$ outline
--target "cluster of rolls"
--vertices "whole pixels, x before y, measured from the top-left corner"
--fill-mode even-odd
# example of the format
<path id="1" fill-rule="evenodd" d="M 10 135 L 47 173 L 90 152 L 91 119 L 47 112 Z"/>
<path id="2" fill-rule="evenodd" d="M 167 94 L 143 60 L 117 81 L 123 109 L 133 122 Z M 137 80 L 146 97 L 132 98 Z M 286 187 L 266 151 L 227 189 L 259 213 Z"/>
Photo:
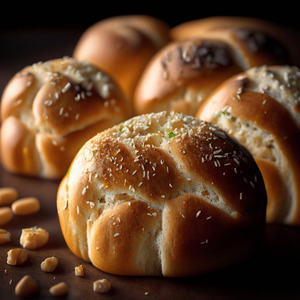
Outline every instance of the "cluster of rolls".
<path id="1" fill-rule="evenodd" d="M 253 254 L 261 242 L 265 222 L 300 225 L 300 69 L 299 45 L 294 44 L 298 36 L 292 30 L 263 20 L 241 17 L 214 17 L 190 21 L 171 28 L 163 21 L 146 15 L 129 15 L 101 20 L 83 32 L 71 57 L 61 58 L 28 66 L 13 77 L 3 92 L 1 104 L 1 162 L 6 169 L 16 173 L 47 178 L 62 179 L 57 196 L 57 206 L 62 232 L 72 252 L 104 271 L 120 275 L 188 276 L 217 270 L 239 262 Z"/>

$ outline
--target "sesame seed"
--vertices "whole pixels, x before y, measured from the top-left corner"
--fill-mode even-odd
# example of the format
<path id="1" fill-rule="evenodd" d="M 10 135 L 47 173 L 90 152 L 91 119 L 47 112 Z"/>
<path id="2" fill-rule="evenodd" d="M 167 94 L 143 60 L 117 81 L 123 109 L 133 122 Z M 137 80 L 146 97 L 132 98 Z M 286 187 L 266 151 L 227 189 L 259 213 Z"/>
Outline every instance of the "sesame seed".
<path id="1" fill-rule="evenodd" d="M 198 218 L 200 216 L 201 212 L 201 210 L 199 210 L 196 214 L 196 218 Z"/>
<path id="2" fill-rule="evenodd" d="M 62 116 L 64 111 L 64 107 L 61 107 L 59 111 L 59 116 Z"/>
<path id="3" fill-rule="evenodd" d="M 237 163 L 235 164 L 240 165 L 240 163 L 237 158 L 234 157 L 233 160 Z"/>
<path id="4" fill-rule="evenodd" d="M 90 201 L 85 202 L 90 205 L 90 208 L 94 208 L 95 207 L 95 203 Z"/>
<path id="5" fill-rule="evenodd" d="M 51 106 L 53 103 L 53 101 L 51 100 L 45 100 L 44 103 L 45 106 Z"/>
<path id="6" fill-rule="evenodd" d="M 118 237 L 120 234 L 121 233 L 116 233 L 115 232 L 114 237 Z"/>
<path id="7" fill-rule="evenodd" d="M 84 187 L 82 191 L 82 195 L 85 195 L 87 191 L 87 190 L 89 187 L 90 186 L 85 186 L 87 187 Z"/>
<path id="8" fill-rule="evenodd" d="M 251 180 L 249 183 L 254 190 L 255 188 L 255 186 L 253 182 Z"/>
<path id="9" fill-rule="evenodd" d="M 243 196 L 242 192 L 240 192 L 240 198 L 239 196 L 240 200 L 241 200 Z"/>
<path id="10" fill-rule="evenodd" d="M 71 86 L 71 84 L 69 81 L 63 88 L 61 91 L 63 93 L 67 92 Z"/>
<path id="11" fill-rule="evenodd" d="M 209 220 L 213 217 L 211 216 L 209 216 L 205 219 L 208 220 Z"/>

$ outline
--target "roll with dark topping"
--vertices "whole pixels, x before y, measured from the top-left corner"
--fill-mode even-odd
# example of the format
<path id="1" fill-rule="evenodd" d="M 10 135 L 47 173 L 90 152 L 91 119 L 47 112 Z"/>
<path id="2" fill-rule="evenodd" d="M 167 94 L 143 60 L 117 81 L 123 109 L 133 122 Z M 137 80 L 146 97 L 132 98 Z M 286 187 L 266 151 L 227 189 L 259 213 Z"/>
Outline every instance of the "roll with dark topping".
<path id="1" fill-rule="evenodd" d="M 137 85 L 134 95 L 134 105 L 135 113 L 139 114 L 162 111 L 162 110 L 179 112 L 195 116 L 198 109 L 209 94 L 220 84 L 225 80 L 234 75 L 255 66 L 270 65 L 278 65 L 290 63 L 290 58 L 284 46 L 276 40 L 259 31 L 242 28 L 229 28 L 229 29 L 210 31 L 197 37 L 175 41 L 169 44 L 159 51 L 150 61 L 144 71 Z"/>

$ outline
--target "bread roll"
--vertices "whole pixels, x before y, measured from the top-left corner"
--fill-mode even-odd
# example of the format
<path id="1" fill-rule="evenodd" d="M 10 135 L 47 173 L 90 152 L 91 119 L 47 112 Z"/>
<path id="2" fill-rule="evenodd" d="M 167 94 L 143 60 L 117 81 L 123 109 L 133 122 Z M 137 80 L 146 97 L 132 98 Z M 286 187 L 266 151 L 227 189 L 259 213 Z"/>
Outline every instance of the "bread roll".
<path id="1" fill-rule="evenodd" d="M 252 39 L 256 40 L 256 43 L 261 43 L 265 41 L 266 37 L 276 40 L 285 46 L 291 58 L 291 63 L 300 67 L 300 59 L 299 55 L 300 45 L 300 34 L 299 30 L 270 21 L 258 18 L 241 16 L 215 16 L 211 17 L 203 18 L 188 21 L 180 24 L 174 27 L 170 30 L 170 37 L 175 40 L 180 40 L 189 38 L 202 37 L 207 34 L 209 35 L 215 31 L 226 30 L 250 31 L 257 32 L 257 33 L 253 35 Z"/>
<path id="2" fill-rule="evenodd" d="M 223 129 L 249 150 L 253 155 L 261 170 L 266 186 L 268 198 L 267 211 L 267 223 L 279 223 L 295 225 L 300 225 L 300 101 L 300 71 L 297 67 L 279 66 L 265 67 L 253 68 L 248 71 L 230 78 L 218 87 L 205 102 L 198 112 L 197 117 L 204 120 L 209 121 Z"/>
<path id="3" fill-rule="evenodd" d="M 136 114 L 140 114 L 165 110 L 179 112 L 195 116 L 197 111 L 204 99 L 208 96 L 210 92 L 222 82 L 233 75 L 255 66 L 279 64 L 285 64 L 290 61 L 287 53 L 281 44 L 272 39 L 252 30 L 232 29 L 215 32 L 211 32 L 202 38 L 194 38 L 177 41 L 169 44 L 159 51 L 150 61 L 144 71 L 137 85 L 134 96 L 134 108 Z M 266 38 L 262 40 L 257 40 L 255 37 L 260 35 Z"/>
<path id="4" fill-rule="evenodd" d="M 122 275 L 180 277 L 215 271 L 241 261 L 254 253 L 259 245 L 265 222 L 266 195 L 265 188 L 259 169 L 250 153 L 219 129 L 194 117 L 175 113 L 162 112 L 137 116 L 96 135 L 83 146 L 76 156 L 68 172 L 60 184 L 57 196 L 57 207 L 62 231 L 69 248 L 78 256 L 106 272 Z"/>
<path id="5" fill-rule="evenodd" d="M 119 16 L 107 18 L 96 23 L 87 29 L 80 38 L 75 48 L 73 55 L 76 59 L 89 61 L 110 74 L 116 80 L 127 95 L 131 97 L 137 81 L 144 67 L 154 53 L 169 41 L 169 25 L 159 19 L 150 16 L 142 15 L 130 15 L 126 16 Z"/>
<path id="6" fill-rule="evenodd" d="M 132 111 L 125 96 L 116 83 L 105 73 L 86 62 L 79 62 L 70 58 L 60 58 L 26 67 L 14 76 L 7 85 L 2 95 L 1 108 L 2 125 L 1 132 L 1 161 L 6 169 L 15 173 L 53 179 L 62 178 L 66 172 L 74 156 L 84 142 L 100 131 L 112 126 L 129 118 Z"/>

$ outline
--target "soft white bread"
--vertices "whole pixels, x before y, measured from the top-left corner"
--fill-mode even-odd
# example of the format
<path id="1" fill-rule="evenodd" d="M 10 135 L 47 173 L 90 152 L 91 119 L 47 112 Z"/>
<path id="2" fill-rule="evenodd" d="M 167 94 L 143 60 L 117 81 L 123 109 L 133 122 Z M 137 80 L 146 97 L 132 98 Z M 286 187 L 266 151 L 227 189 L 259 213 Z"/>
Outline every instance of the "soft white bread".
<path id="1" fill-rule="evenodd" d="M 249 150 L 253 155 L 261 170 L 266 186 L 268 198 L 267 211 L 267 223 L 282 223 L 296 225 L 300 225 L 300 93 L 300 71 L 297 67 L 279 66 L 253 68 L 246 72 L 230 78 L 218 87 L 204 103 L 198 112 L 197 117 L 204 120 L 209 121 L 223 129 Z"/>
<path id="2" fill-rule="evenodd" d="M 107 18 L 96 23 L 87 29 L 80 38 L 74 50 L 73 55 L 76 59 L 89 61 L 105 71 L 113 77 L 119 84 L 126 94 L 131 97 L 137 81 L 142 71 L 147 63 L 154 53 L 169 41 L 169 25 L 161 20 L 151 16 L 141 15 L 126 15 Z"/>
<path id="3" fill-rule="evenodd" d="M 132 111 L 124 94 L 114 81 L 105 73 L 86 62 L 80 62 L 70 58 L 62 58 L 39 63 L 26 67 L 12 78 L 7 85 L 2 95 L 1 108 L 2 127 L 1 132 L 1 161 L 6 169 L 16 173 L 47 178 L 63 178 L 73 158 L 84 142 L 97 133 L 129 118 Z"/>
<path id="4" fill-rule="evenodd" d="M 186 114 L 195 115 L 201 104 L 211 91 L 215 88 L 222 82 L 235 74 L 255 66 L 282 64 L 286 64 L 290 62 L 288 54 L 284 47 L 278 42 L 257 31 L 252 30 L 232 29 L 214 31 L 200 37 L 176 41 L 165 46 L 151 59 L 144 71 L 137 85 L 134 96 L 134 108 L 136 114 L 140 114 L 165 110 L 170 111 L 181 112 Z M 257 36 L 264 37 L 257 40 Z"/>
<path id="5" fill-rule="evenodd" d="M 62 232 L 69 247 L 73 253 L 106 272 L 122 275 L 179 277 L 211 272 L 227 267 L 251 256 L 259 245 L 265 222 L 266 194 L 262 176 L 253 158 L 248 151 L 233 140 L 223 131 L 194 117 L 175 113 L 161 112 L 137 116 L 96 135 L 81 148 L 60 185 L 57 196 L 57 206 Z"/>
<path id="6" fill-rule="evenodd" d="M 211 17 L 203 18 L 188 21 L 180 24 L 174 27 L 170 30 L 170 37 L 175 40 L 180 40 L 189 38 L 202 37 L 208 34 L 221 30 L 238 30 L 242 36 L 244 31 L 252 31 L 252 38 L 249 42 L 255 45 L 257 43 L 271 46 L 270 41 L 275 40 L 285 46 L 291 58 L 291 64 L 300 66 L 300 59 L 299 55 L 300 45 L 300 34 L 299 30 L 270 21 L 258 18 L 241 16 L 215 16 Z"/>

